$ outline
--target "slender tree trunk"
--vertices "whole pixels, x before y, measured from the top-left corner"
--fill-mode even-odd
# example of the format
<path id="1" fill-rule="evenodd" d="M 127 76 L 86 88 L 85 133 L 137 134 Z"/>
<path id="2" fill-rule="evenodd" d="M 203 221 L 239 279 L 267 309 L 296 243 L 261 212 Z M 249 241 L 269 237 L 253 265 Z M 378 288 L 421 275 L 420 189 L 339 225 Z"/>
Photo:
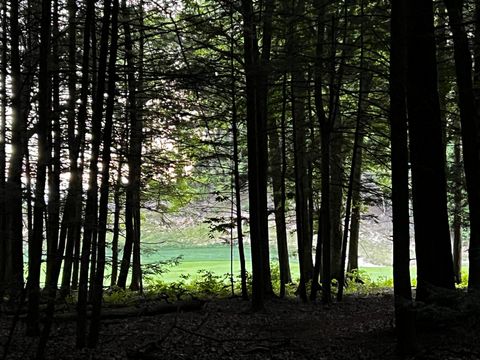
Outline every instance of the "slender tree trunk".
<path id="1" fill-rule="evenodd" d="M 476 118 L 480 120 L 480 24 L 480 0 L 475 0 L 475 12 L 474 17 L 475 21 L 474 42 L 473 50 L 474 60 L 474 92 L 476 107 Z"/>
<path id="2" fill-rule="evenodd" d="M 48 142 L 53 149 L 51 151 L 52 155 L 50 161 L 48 173 L 48 197 L 47 236 L 47 270 L 45 284 L 53 283 L 49 280 L 54 275 L 59 233 L 60 207 L 60 187 L 62 131 L 60 121 L 61 112 L 60 105 L 60 82 L 59 53 L 59 46 L 58 42 L 59 36 L 59 5 L 58 0 L 53 0 L 52 28 L 52 56 L 53 60 L 52 77 L 52 125 L 50 134 L 48 134 Z"/>
<path id="3" fill-rule="evenodd" d="M 65 259 L 63 269 L 61 288 L 61 295 L 65 296 L 69 294 L 71 285 L 71 279 L 75 241 L 75 237 L 71 236 L 75 221 L 78 197 L 76 195 L 78 188 L 78 164 L 77 164 L 80 147 L 77 142 L 83 131 L 79 125 L 79 134 L 75 135 L 76 129 L 76 113 L 75 113 L 77 97 L 76 82 L 77 84 L 76 65 L 77 67 L 76 58 L 77 47 L 76 40 L 76 2 L 72 0 L 67 1 L 68 17 L 68 89 L 69 97 L 67 113 L 67 135 L 69 146 L 70 177 L 69 181 L 68 190 L 65 202 L 59 237 L 59 242 L 66 242 L 65 251 Z M 88 64 L 88 53 L 86 59 L 84 54 L 82 61 L 82 69 L 81 88 L 88 87 L 88 72 L 84 72 L 86 60 Z M 87 105 L 82 101 L 82 107 Z M 80 199 L 80 210 L 81 208 L 81 197 Z M 86 97 L 86 92 L 82 95 Z M 79 122 L 81 121 L 79 112 Z"/>
<path id="4" fill-rule="evenodd" d="M 288 250 L 286 221 L 285 214 L 285 175 L 286 165 L 283 151 L 285 143 L 280 144 L 280 139 L 278 131 L 278 125 L 276 121 L 276 117 L 273 116 L 268 119 L 270 124 L 269 135 L 270 173 L 272 182 L 273 194 L 273 198 L 275 213 L 276 232 L 280 275 L 280 297 L 285 297 L 285 285 L 291 281 L 290 267 L 289 263 Z M 286 74 L 284 74 L 282 84 L 282 103 L 281 128 L 282 134 L 285 125 L 286 111 L 286 104 L 287 100 L 286 95 Z"/>
<path id="5" fill-rule="evenodd" d="M 38 327 L 39 311 L 40 289 L 40 280 L 44 224 L 44 216 L 46 207 L 45 200 L 45 189 L 47 173 L 47 167 L 50 160 L 50 147 L 48 143 L 48 135 L 51 128 L 50 114 L 51 110 L 51 92 L 50 75 L 48 65 L 48 60 L 51 55 L 50 51 L 51 47 L 51 0 L 42 0 L 40 39 L 40 61 L 39 84 L 39 117 L 37 129 L 38 147 L 38 154 L 35 190 L 33 233 L 32 241 L 29 245 L 28 299 L 27 335 L 36 335 L 40 332 Z"/>
<path id="6" fill-rule="evenodd" d="M 140 0 L 139 8 L 140 18 L 139 24 L 140 30 L 139 46 L 138 63 L 136 67 L 138 68 L 138 94 L 135 98 L 137 103 L 136 108 L 137 114 L 136 123 L 131 125 L 131 142 L 129 147 L 131 152 L 130 161 L 130 165 L 132 186 L 131 189 L 133 197 L 132 207 L 133 241 L 132 276 L 130 287 L 131 290 L 143 292 L 143 287 L 141 263 L 141 223 L 140 214 L 141 174 L 143 131 L 143 116 L 145 100 L 144 77 L 143 73 L 144 47 L 144 41 L 145 37 L 143 19 L 143 0 Z M 132 70 L 135 67 L 132 61 Z"/>
<path id="7" fill-rule="evenodd" d="M 472 68 L 471 55 L 468 44 L 468 38 L 463 24 L 462 7 L 461 2 L 457 2 L 449 0 L 444 0 L 446 5 L 454 42 L 454 53 L 459 101 L 460 117 L 462 133 L 464 167 L 468 200 L 470 223 L 469 269 L 469 282 L 468 286 L 470 291 L 480 291 L 480 190 L 478 186 L 480 179 L 480 117 L 476 115 L 474 91 L 472 79 Z"/>
<path id="8" fill-rule="evenodd" d="M 98 221 L 97 215 L 98 211 L 98 185 L 97 181 L 98 173 L 98 163 L 101 139 L 103 104 L 103 100 L 105 89 L 105 82 L 107 62 L 110 17 L 111 9 L 111 0 L 105 0 L 104 5 L 102 24 L 100 53 L 99 56 L 96 98 L 93 103 L 91 141 L 91 151 L 89 167 L 89 187 L 87 191 L 87 197 L 81 258 L 81 263 L 77 309 L 78 316 L 77 323 L 77 347 L 82 349 L 85 345 L 86 335 L 86 322 L 88 287 L 88 281 L 90 253 L 92 247 Z"/>
<path id="9" fill-rule="evenodd" d="M 393 265 L 396 329 L 398 341 L 397 349 L 406 354 L 414 353 L 416 346 L 414 318 L 411 310 L 412 300 L 410 273 L 410 237 L 409 182 L 408 166 L 409 156 L 408 152 L 406 90 L 407 53 L 406 30 L 407 4 L 402 0 L 392 0 L 391 16 L 390 80 L 390 112 L 391 146 L 392 186 L 393 236 Z"/>
<path id="10" fill-rule="evenodd" d="M 273 14 L 275 7 L 275 0 L 266 0 L 264 3 L 264 9 L 262 9 L 262 35 L 260 63 L 259 70 L 259 75 L 256 79 L 258 92 L 256 101 L 259 106 L 257 107 L 259 123 L 259 133 L 259 148 L 260 152 L 259 157 L 260 170 L 259 174 L 261 181 L 259 181 L 261 195 L 259 203 L 262 215 L 261 216 L 264 223 L 261 227 L 262 233 L 262 255 L 263 259 L 262 263 L 263 269 L 262 271 L 264 291 L 267 296 L 273 295 L 270 266 L 270 247 L 268 227 L 267 191 L 268 175 L 268 142 L 267 127 L 269 114 L 268 110 L 269 102 L 268 103 L 269 87 L 272 37 L 273 33 Z"/>
<path id="11" fill-rule="evenodd" d="M 453 221 L 453 253 L 454 271 L 455 281 L 457 284 L 461 284 L 462 256 L 462 190 L 463 187 L 461 149 L 460 140 L 458 134 L 455 139 L 454 148 L 454 167 L 453 184 L 454 188 L 453 193 L 454 200 Z"/>
<path id="12" fill-rule="evenodd" d="M 234 54 L 234 40 L 233 33 L 234 29 L 233 16 L 233 7 L 232 5 L 230 17 L 232 31 L 230 48 L 231 54 L 231 60 L 230 64 L 231 78 L 232 118 L 233 151 L 234 180 L 235 196 L 236 219 L 237 239 L 239 251 L 239 255 L 241 275 L 241 285 L 242 297 L 244 300 L 248 300 L 247 278 L 246 269 L 244 244 L 243 235 L 243 226 L 241 202 L 241 190 L 239 166 L 240 163 L 238 137 L 239 136 L 238 123 L 237 102 L 236 98 L 237 94 L 235 77 Z"/>
<path id="13" fill-rule="evenodd" d="M 436 55 L 433 19 L 433 3 L 429 0 L 416 1 L 410 0 L 407 21 L 408 58 L 407 85 L 408 109 L 410 144 L 410 155 L 412 167 L 413 201 L 417 263 L 417 299 L 427 300 L 430 286 L 435 286 L 454 289 L 453 266 L 447 210 L 445 164 L 445 159 L 437 84 Z"/>
<path id="14" fill-rule="evenodd" d="M 265 252 L 268 246 L 267 184 L 266 167 L 267 160 L 266 121 L 266 109 L 260 108 L 266 104 L 266 98 L 261 97 L 266 94 L 266 80 L 261 86 L 259 78 L 263 76 L 261 71 L 253 5 L 251 0 L 242 0 L 242 12 L 244 28 L 243 32 L 246 81 L 247 134 L 249 195 L 251 247 L 252 257 L 252 308 L 258 310 L 263 308 L 266 293 L 265 289 L 269 287 L 268 282 L 269 269 L 268 256 Z M 267 38 L 263 46 L 270 46 Z"/>
<path id="15" fill-rule="evenodd" d="M 117 285 L 122 288 L 125 288 L 132 255 L 132 250 L 139 262 L 140 251 L 139 224 L 139 209 L 140 205 L 139 200 L 140 172 L 141 150 L 142 124 L 140 115 L 138 109 L 137 84 L 135 77 L 135 62 L 133 50 L 133 42 L 131 37 L 130 18 L 129 10 L 125 1 L 122 1 L 122 6 L 123 24 L 125 36 L 125 52 L 127 64 L 128 100 L 128 113 L 130 130 L 129 149 L 127 158 L 129 171 L 126 193 L 125 219 L 126 231 L 126 236 L 121 265 Z M 136 291 L 140 288 L 139 269 L 137 264 L 137 271 L 132 265 L 132 274 L 131 288 Z M 135 214 L 138 208 L 138 216 Z M 136 270 L 135 277 L 133 274 Z"/>
<path id="16" fill-rule="evenodd" d="M 8 104 L 7 93 L 7 84 L 8 68 L 7 64 L 8 52 L 8 38 L 7 34 L 8 24 L 8 20 L 7 15 L 8 11 L 6 2 L 4 2 L 0 10 L 2 32 L 0 60 L 1 64 L 0 73 L 0 133 L 0 302 L 3 301 L 6 279 L 5 278 L 6 273 L 7 255 L 6 206 L 5 178 L 6 172 L 6 142 L 7 108 Z"/>
<path id="17" fill-rule="evenodd" d="M 9 205 L 6 210 L 7 228 L 7 272 L 6 279 L 11 299 L 15 299 L 20 293 L 23 287 L 23 236 L 22 231 L 23 227 L 22 196 L 22 163 L 24 154 L 25 124 L 22 109 L 22 80 L 20 66 L 19 40 L 21 36 L 18 21 L 19 17 L 18 0 L 11 0 L 10 5 L 10 53 L 12 94 L 11 101 L 11 117 L 12 121 L 11 130 L 11 141 L 12 155 L 10 158 L 7 182 L 6 187 L 6 201 Z"/>
<path id="18" fill-rule="evenodd" d="M 118 269 L 118 265 L 120 225 L 120 218 L 122 203 L 121 205 L 122 185 L 122 175 L 123 157 L 120 153 L 118 163 L 117 175 L 115 183 L 114 196 L 114 207 L 115 205 L 114 214 L 113 233 L 111 246 L 112 252 L 112 265 L 110 286 L 113 287 L 117 284 Z M 123 144 L 123 141 L 120 142 Z"/>
<path id="19" fill-rule="evenodd" d="M 370 90 L 372 78 L 372 74 L 365 69 L 364 46 L 364 28 L 362 23 L 360 34 L 360 67 L 361 71 L 360 76 L 359 93 L 356 123 L 352 157 L 352 162 L 350 171 L 345 210 L 344 230 L 342 242 L 340 275 L 338 285 L 337 300 L 341 301 L 343 296 L 343 292 L 345 285 L 345 265 L 347 253 L 347 249 L 348 235 L 350 230 L 350 217 L 352 209 L 352 200 L 355 187 L 360 186 L 355 184 L 356 177 L 356 173 L 358 173 L 357 177 L 360 178 L 361 156 L 361 147 L 363 144 L 363 132 L 365 120 L 365 114 L 367 105 L 368 93 Z M 361 16 L 363 19 L 364 13 L 364 5 L 362 0 L 361 9 Z M 358 253 L 358 237 L 356 245 Z"/>
<path id="20" fill-rule="evenodd" d="M 291 66 L 292 86 L 291 92 L 292 96 L 292 114 L 294 138 L 295 187 L 296 219 L 296 225 L 299 259 L 300 271 L 300 280 L 298 292 L 303 301 L 307 301 L 306 284 L 312 276 L 312 247 L 309 240 L 308 194 L 307 159 L 306 120 L 305 111 L 306 89 L 307 84 L 304 71 L 304 65 L 301 59 L 302 55 L 300 51 L 300 38 L 298 34 L 301 28 L 299 23 L 305 11 L 305 4 L 303 0 L 299 0 L 294 6 L 290 26 L 289 25 L 291 35 L 287 37 L 287 53 L 291 56 L 288 60 Z"/>
<path id="21" fill-rule="evenodd" d="M 353 176 L 352 210 L 350 233 L 350 237 L 347 272 L 352 272 L 358 269 L 358 256 L 359 236 L 361 212 L 361 177 L 362 171 L 363 151 L 365 131 L 365 121 L 367 120 L 366 109 L 368 103 L 367 98 L 371 88 L 372 77 L 370 72 L 366 74 L 362 72 L 362 76 L 366 76 L 365 82 L 367 86 L 361 91 L 365 94 L 365 98 L 362 104 L 359 104 L 362 118 L 360 125 L 358 144 L 358 148 L 356 152 L 356 158 Z"/>
<path id="22" fill-rule="evenodd" d="M 331 303 L 331 240 L 330 205 L 330 145 L 331 123 L 325 114 L 322 91 L 323 83 L 323 48 L 325 29 L 325 10 L 326 2 L 323 0 L 319 0 L 315 2 L 317 30 L 317 34 L 315 56 L 314 81 L 314 90 L 315 106 L 320 127 L 321 135 L 321 200 L 318 229 L 314 273 L 310 297 L 311 300 L 316 300 L 318 289 L 318 279 L 321 271 L 322 273 L 322 301 L 325 303 Z"/>
<path id="23" fill-rule="evenodd" d="M 96 348 L 98 341 L 100 328 L 102 297 L 103 299 L 103 290 L 105 263 L 105 256 L 109 194 L 111 150 L 112 139 L 113 115 L 115 102 L 116 80 L 116 65 L 117 53 L 118 31 L 118 19 L 119 5 L 118 0 L 113 0 L 111 26 L 111 37 L 110 54 L 108 68 L 108 97 L 106 107 L 104 131 L 103 132 L 103 142 L 102 165 L 100 193 L 98 228 L 98 247 L 97 264 L 93 289 L 92 303 L 93 303 L 88 346 L 91 348 Z"/>

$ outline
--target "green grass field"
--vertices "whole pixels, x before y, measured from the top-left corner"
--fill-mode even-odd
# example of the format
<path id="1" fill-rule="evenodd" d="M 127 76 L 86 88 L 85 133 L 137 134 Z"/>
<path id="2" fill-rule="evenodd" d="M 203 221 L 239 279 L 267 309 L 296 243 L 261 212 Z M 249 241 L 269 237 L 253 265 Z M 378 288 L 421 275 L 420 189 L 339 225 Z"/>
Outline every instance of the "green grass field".
<path id="1" fill-rule="evenodd" d="M 194 275 L 200 270 L 207 270 L 219 275 L 230 273 L 231 269 L 231 255 L 229 246 L 221 245 L 213 246 L 181 247 L 159 247 L 157 251 L 151 253 L 144 257 L 144 263 L 155 263 L 161 261 L 166 261 L 181 256 L 181 259 L 178 265 L 165 267 L 168 271 L 159 276 L 166 281 L 175 281 L 179 279 L 181 275 Z M 359 270 L 364 271 L 373 280 L 381 278 L 392 278 L 392 268 L 387 266 L 382 267 L 364 267 Z M 240 270 L 240 266 L 238 258 L 238 250 L 235 248 L 233 252 L 233 270 L 234 274 L 239 274 Z M 298 259 L 292 257 L 290 261 L 292 276 L 298 278 Z M 245 248 L 247 271 L 251 269 L 250 252 L 250 247 Z M 272 255 L 276 251 L 272 248 Z M 272 257 L 272 264 L 276 259 Z"/>

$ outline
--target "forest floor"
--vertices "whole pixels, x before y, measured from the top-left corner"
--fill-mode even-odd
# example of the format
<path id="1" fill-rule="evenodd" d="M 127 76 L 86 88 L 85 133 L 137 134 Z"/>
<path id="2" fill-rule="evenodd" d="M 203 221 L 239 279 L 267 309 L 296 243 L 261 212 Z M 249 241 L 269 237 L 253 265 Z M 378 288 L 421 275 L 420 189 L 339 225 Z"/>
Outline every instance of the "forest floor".
<path id="1" fill-rule="evenodd" d="M 398 359 L 393 328 L 393 298 L 389 292 L 367 296 L 348 295 L 344 301 L 326 306 L 319 304 L 302 304 L 295 300 L 273 300 L 267 303 L 266 310 L 252 313 L 248 302 L 237 299 L 211 300 L 195 311 L 103 320 L 100 343 L 96 350 L 75 350 L 75 322 L 64 320 L 56 322 L 49 341 L 47 359 L 148 359 L 152 360 L 187 359 L 356 359 Z M 431 328 L 419 335 L 421 347 L 417 355 L 409 359 L 480 359 L 479 324 L 474 321 L 464 321 L 460 324 Z M 34 338 L 24 337 L 25 325 L 21 320 L 17 326 L 7 359 L 32 359 L 38 341 Z M 2 355 L 12 320 L 11 316 L 2 316 L 0 323 L 0 359 Z"/>

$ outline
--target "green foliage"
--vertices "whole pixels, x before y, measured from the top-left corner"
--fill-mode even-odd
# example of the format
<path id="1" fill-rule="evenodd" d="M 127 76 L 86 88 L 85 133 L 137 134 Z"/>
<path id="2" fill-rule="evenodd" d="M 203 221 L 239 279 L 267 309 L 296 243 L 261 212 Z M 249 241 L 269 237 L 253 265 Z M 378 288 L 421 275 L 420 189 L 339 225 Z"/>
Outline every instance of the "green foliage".
<path id="1" fill-rule="evenodd" d="M 225 297 L 231 294 L 230 288 L 230 284 L 228 284 L 230 278 L 230 274 L 218 275 L 210 271 L 202 269 L 198 271 L 197 275 L 190 284 L 190 289 L 189 289 L 192 293 L 197 294 L 202 297 L 212 297 L 210 296 L 219 297 Z"/>
<path id="2" fill-rule="evenodd" d="M 187 275 L 181 275 L 179 280 L 174 282 L 167 282 L 157 277 L 147 277 L 147 285 L 149 296 L 161 297 L 171 301 L 184 300 L 190 298 L 206 298 L 227 297 L 231 295 L 230 274 L 217 275 L 213 272 L 204 269 L 200 269 L 195 276 Z"/>
<path id="3" fill-rule="evenodd" d="M 347 273 L 346 280 L 346 294 L 351 294 L 368 295 L 377 294 L 393 288 L 393 279 L 389 277 L 385 276 L 381 276 L 376 279 L 371 278 L 366 271 L 362 270 L 356 270 L 350 273 Z"/>
<path id="4" fill-rule="evenodd" d="M 274 293 L 279 294 L 280 292 L 280 270 L 279 266 L 277 262 L 273 263 L 272 262 L 270 266 L 271 268 L 271 273 L 272 285 Z M 297 281 L 285 285 L 285 293 L 286 297 L 292 297 L 296 296 L 297 284 L 299 281 L 299 279 L 295 280 Z M 310 284 L 307 285 L 310 286 Z"/>
<path id="5" fill-rule="evenodd" d="M 128 289 L 123 289 L 116 287 L 114 287 L 104 292 L 103 300 L 105 304 L 110 305 L 126 305 L 134 303 L 138 300 L 139 295 L 138 292 L 135 292 Z"/>

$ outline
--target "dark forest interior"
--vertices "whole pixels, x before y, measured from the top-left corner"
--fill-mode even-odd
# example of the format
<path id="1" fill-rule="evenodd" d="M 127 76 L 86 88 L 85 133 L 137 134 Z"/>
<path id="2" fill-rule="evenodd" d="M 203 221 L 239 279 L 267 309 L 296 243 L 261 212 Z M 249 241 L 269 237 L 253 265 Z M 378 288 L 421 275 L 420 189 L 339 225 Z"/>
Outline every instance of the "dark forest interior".
<path id="1" fill-rule="evenodd" d="M 0 358 L 9 359 L 480 359 L 480 15 L 480 0 L 237 0 L 3 0 L 0 11 Z"/>

